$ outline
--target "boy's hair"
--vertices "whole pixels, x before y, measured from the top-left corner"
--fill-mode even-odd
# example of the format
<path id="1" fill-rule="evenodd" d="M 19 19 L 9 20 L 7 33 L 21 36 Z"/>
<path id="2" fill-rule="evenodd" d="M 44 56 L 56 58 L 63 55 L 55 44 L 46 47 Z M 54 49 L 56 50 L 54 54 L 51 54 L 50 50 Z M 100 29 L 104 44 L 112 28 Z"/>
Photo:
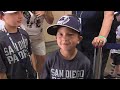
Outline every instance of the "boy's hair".
<path id="1" fill-rule="evenodd" d="M 79 33 L 80 35 L 81 33 L 81 26 L 80 21 L 78 17 L 74 15 L 66 15 L 62 16 L 58 21 L 57 24 L 51 25 L 49 28 L 48 26 L 47 33 L 51 35 L 56 35 L 59 28 L 62 27 L 67 27 Z"/>

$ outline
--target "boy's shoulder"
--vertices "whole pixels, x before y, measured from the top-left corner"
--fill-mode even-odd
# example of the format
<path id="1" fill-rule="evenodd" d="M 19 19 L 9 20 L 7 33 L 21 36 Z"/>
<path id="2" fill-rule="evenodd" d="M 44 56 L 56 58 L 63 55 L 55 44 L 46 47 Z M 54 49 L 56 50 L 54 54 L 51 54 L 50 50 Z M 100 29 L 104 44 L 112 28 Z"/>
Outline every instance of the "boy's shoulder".
<path id="1" fill-rule="evenodd" d="M 54 61 L 56 59 L 60 59 L 60 54 L 59 49 L 56 50 L 47 55 L 47 59 L 51 61 L 52 59 Z"/>
<path id="2" fill-rule="evenodd" d="M 0 38 L 1 38 L 7 35 L 6 34 L 6 33 L 1 30 L 0 31 Z"/>
<path id="3" fill-rule="evenodd" d="M 23 29 L 22 28 L 18 28 L 21 33 L 25 35 L 28 35 L 29 36 L 27 32 Z"/>
<path id="4" fill-rule="evenodd" d="M 47 55 L 48 58 L 52 58 L 58 55 L 59 54 L 59 50 L 56 50 Z"/>
<path id="5" fill-rule="evenodd" d="M 58 50 L 56 50 L 52 52 L 48 54 L 47 54 L 46 58 L 46 62 L 52 65 L 56 60 L 56 57 L 58 57 Z"/>
<path id="6" fill-rule="evenodd" d="M 1 42 L 6 41 L 7 43 L 8 38 L 7 40 L 6 33 L 4 31 L 0 30 L 0 43 L 3 43 Z"/>
<path id="7" fill-rule="evenodd" d="M 80 58 L 78 59 L 85 63 L 90 63 L 90 61 L 86 55 L 85 55 L 80 51 L 78 51 L 77 58 Z"/>

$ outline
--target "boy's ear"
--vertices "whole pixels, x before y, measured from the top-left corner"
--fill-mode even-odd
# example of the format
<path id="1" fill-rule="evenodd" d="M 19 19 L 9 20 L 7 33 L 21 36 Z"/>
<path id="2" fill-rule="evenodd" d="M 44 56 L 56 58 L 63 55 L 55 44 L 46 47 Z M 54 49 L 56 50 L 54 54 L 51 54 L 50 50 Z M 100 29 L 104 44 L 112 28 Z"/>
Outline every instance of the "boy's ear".
<path id="1" fill-rule="evenodd" d="M 83 38 L 82 36 L 79 36 L 78 45 L 80 43 Z"/>
<path id="2" fill-rule="evenodd" d="M 79 36 L 79 41 L 80 41 L 84 38 L 82 36 Z"/>

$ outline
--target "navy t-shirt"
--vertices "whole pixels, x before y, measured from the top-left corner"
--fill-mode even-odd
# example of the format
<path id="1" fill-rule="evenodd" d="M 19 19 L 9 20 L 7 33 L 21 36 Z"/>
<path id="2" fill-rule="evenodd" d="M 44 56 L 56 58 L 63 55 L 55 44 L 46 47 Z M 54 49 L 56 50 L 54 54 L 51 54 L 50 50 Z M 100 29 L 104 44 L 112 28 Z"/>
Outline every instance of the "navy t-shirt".
<path id="1" fill-rule="evenodd" d="M 8 79 L 23 79 L 27 78 L 26 67 L 28 64 L 28 62 L 30 66 L 28 67 L 32 68 L 31 61 L 30 62 L 30 57 L 28 55 L 29 52 L 31 55 L 31 49 L 29 37 L 27 33 L 23 30 L 21 29 L 17 29 L 19 30 L 15 33 L 10 33 L 10 37 L 11 37 L 14 43 L 16 48 L 13 47 L 13 46 L 10 40 L 9 41 L 9 37 L 6 34 L 6 32 L 0 31 L 0 72 L 2 72 L 6 73 Z M 22 33 L 23 39 L 24 37 L 24 43 L 20 34 L 20 33 Z M 14 48 L 15 49 L 17 50 L 15 52 Z M 16 54 L 17 53 L 19 54 Z"/>
<path id="2" fill-rule="evenodd" d="M 104 17 L 104 11 L 75 11 L 71 12 L 79 17 L 81 16 L 82 20 L 82 30 L 83 40 L 88 40 L 86 41 L 93 42 L 91 41 L 95 38 L 94 37 L 98 36 L 101 28 Z M 116 42 L 116 33 L 115 32 L 118 25 L 117 21 L 115 20 L 117 19 L 114 19 L 111 29 L 111 30 L 108 36 L 107 40 L 109 43 L 113 43 Z M 82 14 L 80 13 L 82 12 Z"/>
<path id="3" fill-rule="evenodd" d="M 56 51 L 49 55 L 46 60 L 44 65 L 43 70 L 41 74 L 41 79 L 87 79 L 88 77 L 89 72 L 90 68 L 90 60 L 79 51 L 78 52 L 74 58 L 72 59 L 74 60 L 65 60 L 61 54 L 59 50 L 56 50 Z"/>

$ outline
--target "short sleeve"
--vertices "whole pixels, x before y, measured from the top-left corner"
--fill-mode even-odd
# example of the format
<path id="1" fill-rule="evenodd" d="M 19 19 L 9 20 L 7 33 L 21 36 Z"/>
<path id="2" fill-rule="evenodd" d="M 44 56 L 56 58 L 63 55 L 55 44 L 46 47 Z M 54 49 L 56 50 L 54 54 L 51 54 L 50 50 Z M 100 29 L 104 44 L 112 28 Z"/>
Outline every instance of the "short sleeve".
<path id="1" fill-rule="evenodd" d="M 44 64 L 42 72 L 40 78 L 43 79 L 50 79 L 50 61 L 49 63 L 50 60 L 49 59 L 51 58 L 47 57 Z"/>
<path id="2" fill-rule="evenodd" d="M 28 50 L 31 56 L 32 52 L 31 48 L 32 50 L 31 45 L 31 44 L 29 36 L 28 37 Z"/>
<path id="3" fill-rule="evenodd" d="M 5 74 L 6 70 L 6 67 L 3 61 L 4 60 L 3 56 L 5 56 L 1 54 L 3 54 L 1 50 L 1 44 L 0 46 L 0 72 L 4 72 Z"/>

